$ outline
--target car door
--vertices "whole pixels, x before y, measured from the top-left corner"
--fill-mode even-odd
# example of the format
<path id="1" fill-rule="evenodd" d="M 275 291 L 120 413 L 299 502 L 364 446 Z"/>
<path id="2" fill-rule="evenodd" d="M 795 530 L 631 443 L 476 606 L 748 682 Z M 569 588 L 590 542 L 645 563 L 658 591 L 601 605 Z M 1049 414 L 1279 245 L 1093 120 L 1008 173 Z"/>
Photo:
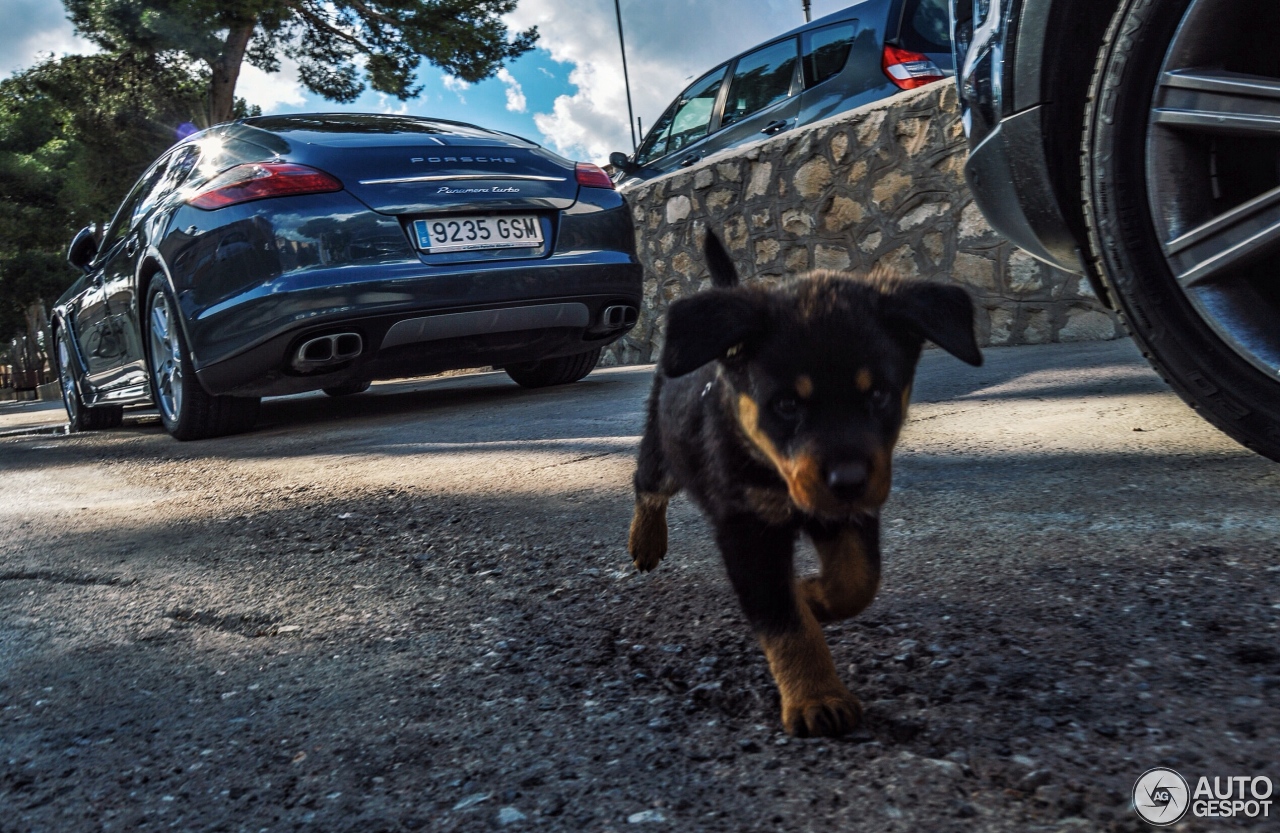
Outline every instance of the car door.
<path id="1" fill-rule="evenodd" d="M 137 222 L 164 173 L 167 158 L 163 158 L 144 173 L 118 210 L 104 238 L 100 254 L 94 264 L 96 287 L 86 295 L 86 301 L 93 299 L 92 320 L 81 324 L 81 337 L 89 340 L 81 346 L 86 358 L 88 382 L 98 391 L 107 392 L 146 381 L 144 374 L 140 380 L 133 365 L 141 346 L 134 327 L 128 319 L 131 314 L 136 317 L 136 309 L 130 304 L 137 262 L 143 248 L 143 240 Z M 91 313 L 86 304 L 85 317 Z"/>
<path id="2" fill-rule="evenodd" d="M 782 132 L 795 126 L 800 104 L 801 81 L 797 37 L 791 37 L 767 45 L 738 58 L 734 65 L 717 130 L 703 145 L 703 155 L 757 141 Z"/>
<path id="3" fill-rule="evenodd" d="M 181 185 L 198 161 L 199 149 L 194 145 L 187 145 L 162 158 L 140 180 L 143 190 L 141 198 L 133 209 L 122 257 L 114 259 L 112 268 L 104 271 L 106 298 L 123 346 L 119 379 L 115 383 L 123 386 L 146 384 L 145 352 L 142 339 L 143 329 L 141 319 L 144 298 L 139 297 L 136 280 L 138 264 L 148 246 L 156 242 L 149 238 L 152 216 L 172 192 Z"/>
<path id="4" fill-rule="evenodd" d="M 718 108 L 721 90 L 727 67 L 722 65 L 695 81 L 671 104 L 646 136 L 636 155 L 636 161 L 652 175 L 669 172 L 693 164 L 704 155 L 702 147 Z"/>

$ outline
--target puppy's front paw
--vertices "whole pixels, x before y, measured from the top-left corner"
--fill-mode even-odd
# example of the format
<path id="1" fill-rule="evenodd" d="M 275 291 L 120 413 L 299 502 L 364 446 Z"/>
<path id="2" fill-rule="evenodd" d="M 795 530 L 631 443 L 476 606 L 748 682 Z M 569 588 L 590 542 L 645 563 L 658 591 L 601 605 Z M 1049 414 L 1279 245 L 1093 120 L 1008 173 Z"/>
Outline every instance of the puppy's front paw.
<path id="1" fill-rule="evenodd" d="M 851 693 L 845 690 L 806 698 L 799 698 L 783 701 L 782 718 L 784 728 L 789 734 L 800 737 L 836 737 L 851 731 L 861 722 L 863 710 L 860 701 Z"/>
<path id="2" fill-rule="evenodd" d="M 642 494 L 637 497 L 636 509 L 630 528 L 628 548 L 637 569 L 643 573 L 655 569 L 667 552 L 668 544 L 668 529 L 666 519 L 667 500 L 660 495 Z"/>
<path id="3" fill-rule="evenodd" d="M 636 568 L 642 572 L 649 572 L 657 567 L 667 551 L 667 529 L 665 524 L 644 526 L 633 523 L 630 532 L 628 548 Z"/>

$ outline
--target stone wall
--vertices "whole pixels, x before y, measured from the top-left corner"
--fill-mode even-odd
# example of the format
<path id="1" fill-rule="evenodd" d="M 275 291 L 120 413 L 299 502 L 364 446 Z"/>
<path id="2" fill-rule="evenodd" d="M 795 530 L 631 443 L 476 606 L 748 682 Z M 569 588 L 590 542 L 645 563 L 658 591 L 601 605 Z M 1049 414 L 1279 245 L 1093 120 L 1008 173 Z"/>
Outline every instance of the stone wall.
<path id="1" fill-rule="evenodd" d="M 711 156 L 693 167 L 624 190 L 635 219 L 640 256 L 645 268 L 644 302 L 638 327 L 609 349 L 603 364 L 653 362 L 661 349 L 666 308 L 672 300 L 710 286 L 699 248 L 708 225 L 721 235 L 745 281 L 773 282 L 815 268 L 858 270 L 885 259 L 906 274 L 959 283 L 970 291 L 976 303 L 980 343 L 985 346 L 1110 339 L 1122 334 L 1116 318 L 1099 303 L 1085 279 L 1043 265 L 998 236 L 985 221 L 967 189 L 962 171 L 966 150 L 953 83 L 936 83 L 746 148 Z"/>

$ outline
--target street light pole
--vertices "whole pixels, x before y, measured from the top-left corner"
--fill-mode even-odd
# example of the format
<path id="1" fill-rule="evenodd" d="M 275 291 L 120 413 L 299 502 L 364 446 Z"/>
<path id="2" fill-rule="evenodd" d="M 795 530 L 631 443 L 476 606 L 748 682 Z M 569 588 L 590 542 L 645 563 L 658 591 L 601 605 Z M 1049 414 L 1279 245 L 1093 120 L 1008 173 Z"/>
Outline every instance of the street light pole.
<path id="1" fill-rule="evenodd" d="M 805 20 L 806 23 L 810 22 L 811 16 L 810 14 L 811 0 L 802 0 L 802 3 Z"/>
<path id="2" fill-rule="evenodd" d="M 628 109 L 628 120 L 634 151 L 638 148 L 635 126 L 635 120 L 633 111 L 625 51 L 625 45 L 620 7 L 620 0 L 614 0 L 621 52 Z"/>

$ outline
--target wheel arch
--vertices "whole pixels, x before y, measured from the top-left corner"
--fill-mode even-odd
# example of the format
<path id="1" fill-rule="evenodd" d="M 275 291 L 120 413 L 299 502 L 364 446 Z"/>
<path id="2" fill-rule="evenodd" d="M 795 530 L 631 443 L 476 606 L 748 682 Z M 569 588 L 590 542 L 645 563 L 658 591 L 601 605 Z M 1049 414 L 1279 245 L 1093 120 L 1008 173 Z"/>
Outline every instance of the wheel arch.
<path id="1" fill-rule="evenodd" d="M 172 297 L 176 303 L 178 297 L 169 268 L 160 254 L 154 247 L 150 247 L 139 261 L 136 280 L 136 296 L 139 300 L 139 309 L 140 335 L 144 343 L 149 336 L 149 317 L 146 312 L 148 288 L 156 274 L 162 274 Z M 187 330 L 185 319 L 178 314 L 178 324 L 182 329 L 188 345 L 191 344 L 190 334 Z"/>
<path id="2" fill-rule="evenodd" d="M 1006 100 L 1006 113 L 1018 112 L 1038 105 L 1041 109 L 1041 135 L 1048 176 L 1062 215 L 1083 253 L 1089 251 L 1083 201 L 1081 144 L 1086 101 L 1097 59 L 1109 22 L 1125 0 L 1023 0 L 1011 21 L 1012 60 L 1008 60 L 1005 81 L 1012 93 Z M 1085 255 L 1086 274 L 1097 296 L 1108 306 L 1116 308 L 1090 256 Z"/>

